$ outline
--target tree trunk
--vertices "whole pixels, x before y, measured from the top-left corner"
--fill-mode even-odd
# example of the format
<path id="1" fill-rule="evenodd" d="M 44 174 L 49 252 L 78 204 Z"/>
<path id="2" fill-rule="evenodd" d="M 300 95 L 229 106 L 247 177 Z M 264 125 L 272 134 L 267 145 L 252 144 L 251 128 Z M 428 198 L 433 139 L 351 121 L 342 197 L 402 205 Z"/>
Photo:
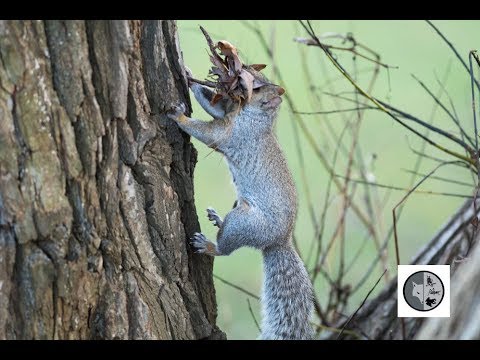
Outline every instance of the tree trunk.
<path id="1" fill-rule="evenodd" d="M 163 112 L 179 100 L 190 105 L 175 21 L 0 21 L 0 339 L 180 339 L 221 338 L 225 336 L 216 326 L 216 306 L 212 275 L 212 260 L 208 257 L 194 256 L 187 246 L 186 238 L 199 229 L 193 198 L 193 171 L 197 155 L 188 138 Z"/>
<path id="2" fill-rule="evenodd" d="M 443 227 L 431 241 L 424 246 L 411 262 L 411 264 L 451 264 L 451 317 L 431 319 L 421 318 L 404 318 L 405 332 L 405 339 L 421 338 L 428 339 L 476 339 L 480 338 L 480 284 L 478 280 L 480 276 L 480 231 L 472 225 L 472 219 L 480 213 L 479 200 L 474 208 L 472 201 L 468 200 L 464 204 Z M 397 284 L 395 276 L 379 295 L 368 301 L 358 312 L 348 325 L 348 329 L 367 339 L 403 339 L 403 333 L 400 318 L 397 317 Z M 334 326 L 342 329 L 348 319 L 344 319 Z M 334 339 L 338 337 L 338 333 L 329 333 L 324 337 Z M 342 339 L 350 339 L 356 336 L 350 335 L 342 335 Z"/>

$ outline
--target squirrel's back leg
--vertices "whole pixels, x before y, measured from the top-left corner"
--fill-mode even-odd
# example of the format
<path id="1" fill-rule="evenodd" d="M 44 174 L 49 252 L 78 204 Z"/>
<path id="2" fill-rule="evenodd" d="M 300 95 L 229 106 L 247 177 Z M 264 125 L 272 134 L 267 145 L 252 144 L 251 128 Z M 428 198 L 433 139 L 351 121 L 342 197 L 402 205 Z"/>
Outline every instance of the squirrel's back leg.
<path id="1" fill-rule="evenodd" d="M 271 228 L 262 212 L 257 208 L 252 206 L 244 200 L 240 200 L 235 208 L 228 213 L 222 223 L 217 234 L 217 244 L 210 241 L 201 233 L 195 233 L 191 240 L 191 245 L 195 248 L 197 253 L 204 253 L 213 256 L 228 255 L 238 248 L 246 246 L 262 249 L 273 244 L 278 243 L 278 239 L 275 230 Z"/>
<path id="2" fill-rule="evenodd" d="M 217 228 L 221 228 L 223 224 L 223 220 L 222 219 L 218 214 L 215 209 L 211 208 L 213 207 L 208 207 L 206 211 L 207 211 L 207 216 L 209 220 L 210 221 L 211 221 L 213 225 L 219 227 Z"/>
<path id="3" fill-rule="evenodd" d="M 275 232 L 269 224 L 261 210 L 251 205 L 243 199 L 240 199 L 236 207 L 231 210 L 226 216 L 220 229 L 217 234 L 217 248 L 221 255 L 228 255 L 235 250 L 241 247 L 246 246 L 262 249 L 267 246 L 274 244 L 279 239 L 275 239 Z"/>

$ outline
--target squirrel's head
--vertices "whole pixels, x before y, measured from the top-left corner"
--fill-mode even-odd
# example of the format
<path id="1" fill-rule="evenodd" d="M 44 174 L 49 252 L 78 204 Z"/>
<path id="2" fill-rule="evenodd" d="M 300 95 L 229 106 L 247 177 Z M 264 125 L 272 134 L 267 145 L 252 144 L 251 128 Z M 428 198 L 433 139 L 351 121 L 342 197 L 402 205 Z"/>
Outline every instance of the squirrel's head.
<path id="1" fill-rule="evenodd" d="M 281 96 L 286 92 L 283 88 L 270 82 L 262 73 L 251 68 L 247 69 L 255 78 L 255 82 L 261 83 L 261 86 L 255 86 L 252 93 L 250 100 L 244 104 L 243 111 L 247 112 L 257 117 L 270 119 L 273 121 L 282 101 Z"/>
<path id="2" fill-rule="evenodd" d="M 282 101 L 281 96 L 286 91 L 281 87 L 274 84 L 267 84 L 265 85 L 253 90 L 252 96 L 249 102 L 245 106 L 253 109 L 257 111 L 266 115 L 271 115 L 277 112 L 278 108 Z"/>

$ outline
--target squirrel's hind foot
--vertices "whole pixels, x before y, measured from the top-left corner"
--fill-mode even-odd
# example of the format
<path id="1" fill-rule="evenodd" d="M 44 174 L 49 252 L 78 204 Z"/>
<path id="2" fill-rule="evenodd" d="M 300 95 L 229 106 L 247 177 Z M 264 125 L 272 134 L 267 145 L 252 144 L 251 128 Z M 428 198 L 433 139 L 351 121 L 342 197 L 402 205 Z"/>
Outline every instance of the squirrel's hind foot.
<path id="1" fill-rule="evenodd" d="M 206 210 L 208 219 L 213 223 L 213 225 L 218 227 L 219 228 L 223 225 L 223 221 L 221 217 L 218 214 L 212 207 L 208 207 Z"/>
<path id="2" fill-rule="evenodd" d="M 190 240 L 190 245 L 194 247 L 195 249 L 195 253 L 203 253 L 208 255 L 213 256 L 221 255 L 217 248 L 216 244 L 210 241 L 201 233 L 194 233 L 193 237 Z"/>

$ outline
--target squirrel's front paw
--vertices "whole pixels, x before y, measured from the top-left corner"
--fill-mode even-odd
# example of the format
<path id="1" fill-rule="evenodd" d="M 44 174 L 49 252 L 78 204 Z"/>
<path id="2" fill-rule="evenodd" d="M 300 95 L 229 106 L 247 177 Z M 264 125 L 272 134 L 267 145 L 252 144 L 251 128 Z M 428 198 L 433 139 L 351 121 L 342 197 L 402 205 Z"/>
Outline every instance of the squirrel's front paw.
<path id="1" fill-rule="evenodd" d="M 212 256 L 219 255 L 220 255 L 215 244 L 207 239 L 202 233 L 194 233 L 193 237 L 189 240 L 191 240 L 190 245 L 192 245 L 195 249 L 195 253 L 204 253 Z"/>
<path id="2" fill-rule="evenodd" d="M 173 106 L 166 114 L 169 118 L 175 121 L 183 121 L 187 118 L 184 114 L 186 110 L 185 104 L 181 103 L 180 104 Z"/>

